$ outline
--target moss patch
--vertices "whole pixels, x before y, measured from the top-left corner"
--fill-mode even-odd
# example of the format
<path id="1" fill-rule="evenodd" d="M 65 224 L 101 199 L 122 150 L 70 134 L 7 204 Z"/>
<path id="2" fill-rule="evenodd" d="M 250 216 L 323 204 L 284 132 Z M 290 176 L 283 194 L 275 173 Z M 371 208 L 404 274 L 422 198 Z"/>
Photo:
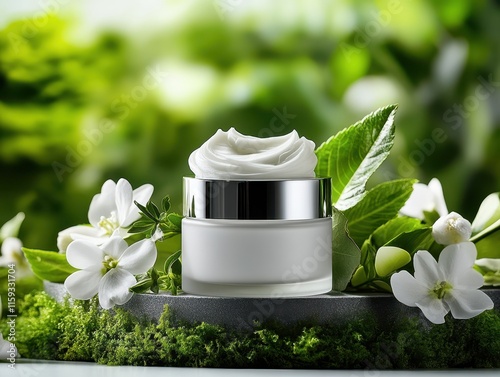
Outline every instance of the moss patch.
<path id="1" fill-rule="evenodd" d="M 194 367 L 277 368 L 342 368 L 381 369 L 491 367 L 500 368 L 500 316 L 498 311 L 489 311 L 473 319 L 465 321 L 448 318 L 444 325 L 427 325 L 416 320 L 403 319 L 389 330 L 382 330 L 373 318 L 367 317 L 344 325 L 332 326 L 321 326 L 304 323 L 286 327 L 275 323 L 265 323 L 252 332 L 243 333 L 220 326 L 203 323 L 173 324 L 167 306 L 160 320 L 156 322 L 136 318 L 124 310 L 100 311 L 96 301 L 68 303 L 58 303 L 46 294 L 42 292 L 25 296 L 16 325 L 16 344 L 21 355 L 26 358 L 83 361 L 90 361 L 112 365 L 150 365 Z M 6 336 L 8 329 L 5 319 L 0 322 L 0 329 Z"/>

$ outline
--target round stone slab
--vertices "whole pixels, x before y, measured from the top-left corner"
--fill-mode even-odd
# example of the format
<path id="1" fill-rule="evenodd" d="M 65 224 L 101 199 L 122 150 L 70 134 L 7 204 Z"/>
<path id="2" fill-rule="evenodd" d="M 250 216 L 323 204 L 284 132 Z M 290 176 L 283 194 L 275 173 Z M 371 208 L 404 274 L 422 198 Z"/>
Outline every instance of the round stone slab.
<path id="1" fill-rule="evenodd" d="M 271 320 L 286 324 L 291 324 L 303 321 L 319 324 L 341 324 L 367 314 L 373 315 L 381 324 L 389 326 L 397 320 L 406 317 L 418 317 L 424 319 L 423 315 L 419 309 L 406 306 L 397 301 L 392 294 L 376 293 L 350 294 L 335 292 L 323 295 L 289 298 L 235 298 L 200 296 L 184 294 L 174 296 L 167 294 L 135 294 L 130 301 L 121 307 L 136 316 L 157 319 L 161 316 L 165 305 L 169 306 L 175 321 L 204 322 L 212 324 L 218 324 L 242 330 L 252 330 L 256 324 Z M 49 282 L 44 282 L 45 291 L 60 302 L 67 293 L 63 285 Z M 484 290 L 492 299 L 496 308 L 500 308 L 500 289 L 486 289 Z"/>

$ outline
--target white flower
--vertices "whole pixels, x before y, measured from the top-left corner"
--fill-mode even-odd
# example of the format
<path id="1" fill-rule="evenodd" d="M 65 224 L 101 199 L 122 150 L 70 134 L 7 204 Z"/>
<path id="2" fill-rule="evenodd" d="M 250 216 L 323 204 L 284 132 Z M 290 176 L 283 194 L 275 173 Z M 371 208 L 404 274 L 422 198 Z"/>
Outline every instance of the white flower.
<path id="1" fill-rule="evenodd" d="M 400 211 L 401 215 L 412 217 L 424 220 L 424 211 L 429 212 L 436 211 L 440 216 L 444 216 L 448 214 L 448 211 L 444 197 L 441 183 L 437 178 L 433 178 L 428 185 L 420 183 L 414 184 L 413 189 L 414 189 L 410 197 Z"/>
<path id="2" fill-rule="evenodd" d="M 441 252 L 438 263 L 428 251 L 418 251 L 414 257 L 415 277 L 412 277 L 408 271 L 402 271 L 392 275 L 391 280 L 392 289 L 396 299 L 406 305 L 420 308 L 427 319 L 436 324 L 444 323 L 444 317 L 450 310 L 453 317 L 457 319 L 469 319 L 493 307 L 493 301 L 483 292 L 477 289 L 483 285 L 483 277 L 473 267 L 477 253 L 474 243 L 465 242 L 448 246 Z"/>
<path id="3" fill-rule="evenodd" d="M 24 261 L 24 255 L 22 251 L 22 242 L 18 238 L 14 237 L 7 237 L 2 243 L 1 247 L 0 266 L 7 266 L 8 264 L 15 263 L 15 264 L 20 263 Z"/>
<path id="4" fill-rule="evenodd" d="M 481 268 L 484 272 L 483 278 L 484 276 L 485 285 L 500 286 L 500 259 L 496 258 L 484 258 L 476 260 L 475 264 Z"/>
<path id="5" fill-rule="evenodd" d="M 72 297 L 76 299 L 86 300 L 92 298 L 98 293 L 100 306 L 108 310 L 115 305 L 121 305 L 127 302 L 134 294 L 128 289 L 137 283 L 134 275 L 147 272 L 155 263 L 157 254 L 155 243 L 150 239 L 145 239 L 129 246 L 120 236 L 113 236 L 101 246 L 97 246 L 87 240 L 76 240 L 69 245 L 66 255 L 69 264 L 81 270 L 70 275 L 63 284 Z"/>
<path id="6" fill-rule="evenodd" d="M 5 223 L 0 229 L 0 242 L 10 237 L 17 237 L 19 230 L 20 227 L 25 218 L 25 214 L 21 212 L 20 212 L 13 218 Z"/>
<path id="7" fill-rule="evenodd" d="M 15 237 L 7 237 L 2 243 L 1 247 L 0 266 L 8 266 L 14 263 L 16 272 L 16 278 L 21 278 L 32 274 L 31 270 L 26 259 L 22 250 L 22 241 Z"/>
<path id="8" fill-rule="evenodd" d="M 469 241 L 472 232 L 471 223 L 456 212 L 452 212 L 449 214 L 441 217 L 432 225 L 432 235 L 436 242 L 442 245 L 449 245 Z"/>
<path id="9" fill-rule="evenodd" d="M 128 181 L 122 178 L 115 184 L 113 180 L 108 180 L 102 185 L 101 193 L 94 196 L 89 207 L 88 216 L 90 226 L 83 225 L 73 226 L 62 231 L 58 234 L 57 245 L 60 252 L 65 252 L 67 247 L 73 240 L 80 239 L 89 241 L 96 245 L 100 245 L 110 238 L 113 233 L 118 230 L 121 236 L 125 238 L 128 236 L 127 229 L 132 223 L 140 218 L 139 210 L 133 201 L 136 201 L 144 206 L 151 197 L 154 189 L 152 185 L 146 184 L 134 190 Z"/>

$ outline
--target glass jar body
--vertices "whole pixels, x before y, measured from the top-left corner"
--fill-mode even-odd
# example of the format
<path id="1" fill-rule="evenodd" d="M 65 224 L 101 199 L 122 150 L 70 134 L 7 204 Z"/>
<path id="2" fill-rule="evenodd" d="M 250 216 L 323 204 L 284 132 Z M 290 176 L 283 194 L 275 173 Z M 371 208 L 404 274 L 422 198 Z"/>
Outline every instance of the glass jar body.
<path id="1" fill-rule="evenodd" d="M 189 294 L 229 297 L 289 297 L 319 294 L 329 292 L 332 287 L 332 262 L 331 257 L 332 227 L 332 218 L 300 220 L 233 220 L 185 218 L 182 225 L 182 289 Z"/>

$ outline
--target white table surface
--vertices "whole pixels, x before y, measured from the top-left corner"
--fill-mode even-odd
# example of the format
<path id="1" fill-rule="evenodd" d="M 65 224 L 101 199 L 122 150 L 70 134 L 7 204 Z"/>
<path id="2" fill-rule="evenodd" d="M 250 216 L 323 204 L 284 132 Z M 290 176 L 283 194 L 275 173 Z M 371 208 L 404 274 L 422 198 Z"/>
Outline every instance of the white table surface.
<path id="1" fill-rule="evenodd" d="M 9 368 L 7 363 L 0 363 L 0 377 L 12 376 L 53 377 L 92 377 L 96 376 L 113 377 L 153 377 L 157 376 L 190 377 L 248 377 L 252 376 L 265 377 L 304 377 L 308 376 L 359 377 L 401 377 L 424 376 L 432 377 L 455 376 L 500 376 L 500 370 L 493 370 L 489 369 L 479 370 L 462 369 L 430 371 L 422 370 L 404 371 L 378 370 L 293 370 L 243 369 L 224 369 L 190 368 L 147 367 L 107 366 L 99 365 L 92 363 L 64 362 L 55 362 L 28 360 L 18 360 L 14 370 Z"/>

